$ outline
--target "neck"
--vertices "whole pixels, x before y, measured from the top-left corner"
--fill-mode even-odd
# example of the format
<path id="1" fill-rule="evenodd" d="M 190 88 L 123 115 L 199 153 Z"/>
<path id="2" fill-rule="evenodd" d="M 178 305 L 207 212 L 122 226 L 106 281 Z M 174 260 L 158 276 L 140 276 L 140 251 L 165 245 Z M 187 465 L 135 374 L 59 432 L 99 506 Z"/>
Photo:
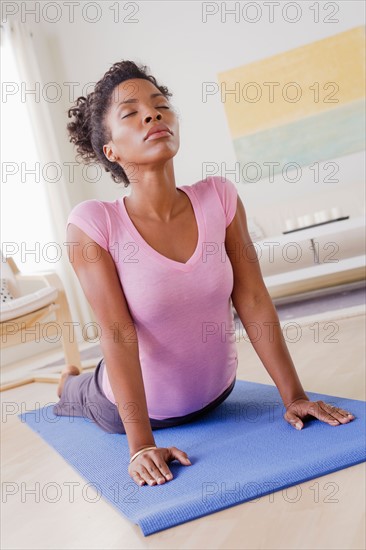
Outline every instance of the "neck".
<path id="1" fill-rule="evenodd" d="M 136 177 L 131 173 L 131 192 L 127 199 L 128 204 L 130 213 L 135 216 L 156 221 L 168 222 L 173 217 L 181 194 L 176 188 L 173 164 L 171 161 L 161 166 L 145 169 L 142 170 L 140 166 Z"/>

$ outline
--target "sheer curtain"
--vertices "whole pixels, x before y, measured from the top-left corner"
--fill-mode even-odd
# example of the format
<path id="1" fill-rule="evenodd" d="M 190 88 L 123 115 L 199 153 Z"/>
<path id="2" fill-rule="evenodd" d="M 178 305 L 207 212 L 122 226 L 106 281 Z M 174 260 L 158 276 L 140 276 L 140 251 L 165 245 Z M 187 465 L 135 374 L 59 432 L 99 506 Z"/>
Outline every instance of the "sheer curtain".
<path id="1" fill-rule="evenodd" d="M 8 214 L 13 213 L 13 219 L 17 219 L 17 205 L 21 204 L 31 211 L 30 220 L 34 220 L 34 224 L 42 228 L 40 232 L 32 231 L 22 218 L 13 227 L 17 227 L 16 236 L 6 241 L 2 237 L 2 250 L 7 256 L 12 255 L 23 272 L 50 270 L 56 271 L 64 284 L 75 325 L 75 335 L 80 343 L 87 324 L 95 321 L 93 314 L 67 256 L 66 235 L 66 225 L 67 217 L 72 207 L 68 194 L 67 186 L 61 169 L 61 177 L 55 182 L 48 178 L 42 178 L 42 168 L 51 163 L 63 166 L 48 104 L 42 100 L 42 93 L 39 101 L 25 99 L 18 107 L 16 119 L 12 121 L 14 129 L 13 136 L 3 136 L 2 143 L 7 142 L 7 159 L 3 157 L 3 162 L 13 163 L 20 168 L 23 161 L 25 168 L 33 171 L 38 160 L 41 168 L 39 181 L 34 183 L 34 192 L 29 195 L 33 180 L 30 175 L 26 175 L 22 183 L 22 170 L 18 170 L 16 178 L 9 176 L 8 182 L 2 182 L 3 198 L 7 198 L 5 209 Z M 10 50 L 14 58 L 19 79 L 26 90 L 34 90 L 37 82 L 42 90 L 42 78 L 33 37 L 32 27 L 15 19 L 1 24 L 1 47 Z M 33 249 L 37 251 L 36 255 L 20 256 L 13 252 L 9 241 L 15 242 L 15 248 L 23 242 L 20 250 Z M 20 149 L 22 158 L 17 158 L 17 148 L 21 138 L 25 139 L 26 149 Z M 91 341 L 98 335 L 91 324 L 87 331 L 87 336 Z M 7 105 L 2 98 L 2 111 L 7 112 Z M 13 195 L 6 190 L 8 185 L 13 187 Z M 3 90 L 11 91 L 11 84 L 7 89 L 2 83 Z M 29 126 L 24 122 L 24 118 L 29 117 Z M 4 226 L 3 236 L 8 235 Z M 9 93 L 9 114 L 11 97 Z M 13 169 L 10 163 L 7 170 Z M 37 27 L 37 33 L 43 32 Z"/>

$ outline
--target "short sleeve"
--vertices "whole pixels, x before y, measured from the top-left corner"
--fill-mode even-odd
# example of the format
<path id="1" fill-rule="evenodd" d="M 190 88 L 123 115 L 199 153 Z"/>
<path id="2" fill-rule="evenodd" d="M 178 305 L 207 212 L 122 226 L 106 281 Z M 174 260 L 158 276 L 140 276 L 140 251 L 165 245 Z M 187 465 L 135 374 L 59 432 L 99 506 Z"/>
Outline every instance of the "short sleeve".
<path id="1" fill-rule="evenodd" d="M 237 198 L 238 194 L 236 186 L 229 180 L 223 177 L 219 176 L 211 176 L 210 178 L 215 188 L 218 195 L 223 208 L 225 214 L 226 222 L 225 227 L 228 227 L 235 215 L 237 206 Z"/>
<path id="2" fill-rule="evenodd" d="M 67 220 L 67 226 L 71 223 L 77 226 L 87 234 L 92 239 L 103 248 L 108 251 L 109 250 L 108 241 L 109 243 L 107 218 L 104 206 L 101 202 L 95 199 L 91 199 L 80 203 L 75 206 L 70 213 Z"/>

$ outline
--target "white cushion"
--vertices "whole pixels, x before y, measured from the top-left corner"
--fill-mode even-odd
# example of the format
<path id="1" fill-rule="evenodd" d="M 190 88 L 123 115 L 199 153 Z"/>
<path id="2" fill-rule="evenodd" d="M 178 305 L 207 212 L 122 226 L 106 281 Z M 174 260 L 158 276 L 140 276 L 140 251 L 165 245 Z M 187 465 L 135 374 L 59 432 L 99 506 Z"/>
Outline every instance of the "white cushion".
<path id="1" fill-rule="evenodd" d="M 0 300 L 1 303 L 4 303 L 14 299 L 14 297 L 11 292 L 8 286 L 8 282 L 7 279 L 3 278 L 1 280 Z"/>
<path id="2" fill-rule="evenodd" d="M 1 278 L 7 279 L 7 285 L 11 294 L 12 294 L 15 299 L 21 296 L 21 290 L 18 282 L 11 268 L 6 259 L 0 249 L 1 263 Z"/>
<path id="3" fill-rule="evenodd" d="M 37 291 L 15 299 L 0 303 L 0 322 L 8 321 L 35 311 L 52 303 L 55 301 L 58 295 L 58 291 L 56 288 L 48 286 Z"/>

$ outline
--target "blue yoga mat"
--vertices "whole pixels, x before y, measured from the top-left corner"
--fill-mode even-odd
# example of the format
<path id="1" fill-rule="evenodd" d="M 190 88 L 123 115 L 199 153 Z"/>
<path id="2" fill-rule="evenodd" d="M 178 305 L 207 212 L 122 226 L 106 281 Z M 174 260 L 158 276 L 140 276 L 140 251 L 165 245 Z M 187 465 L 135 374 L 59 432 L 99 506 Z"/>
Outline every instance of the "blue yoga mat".
<path id="1" fill-rule="evenodd" d="M 174 446 L 186 452 L 192 462 L 192 466 L 185 466 L 176 461 L 168 463 L 174 478 L 162 485 L 138 487 L 128 474 L 129 450 L 126 435 L 109 434 L 85 417 L 59 417 L 52 413 L 53 404 L 34 411 L 29 411 L 17 416 L 64 457 L 99 494 L 113 505 L 125 516 L 140 527 L 145 536 L 283 489 L 366 461 L 365 436 L 365 402 L 306 391 L 312 401 L 321 400 L 350 411 L 356 418 L 350 422 L 333 427 L 313 417 L 305 418 L 303 430 L 297 431 L 283 417 L 285 409 L 276 386 L 237 380 L 233 390 L 226 400 L 199 420 L 176 427 L 154 430 L 154 437 L 158 447 Z"/>

